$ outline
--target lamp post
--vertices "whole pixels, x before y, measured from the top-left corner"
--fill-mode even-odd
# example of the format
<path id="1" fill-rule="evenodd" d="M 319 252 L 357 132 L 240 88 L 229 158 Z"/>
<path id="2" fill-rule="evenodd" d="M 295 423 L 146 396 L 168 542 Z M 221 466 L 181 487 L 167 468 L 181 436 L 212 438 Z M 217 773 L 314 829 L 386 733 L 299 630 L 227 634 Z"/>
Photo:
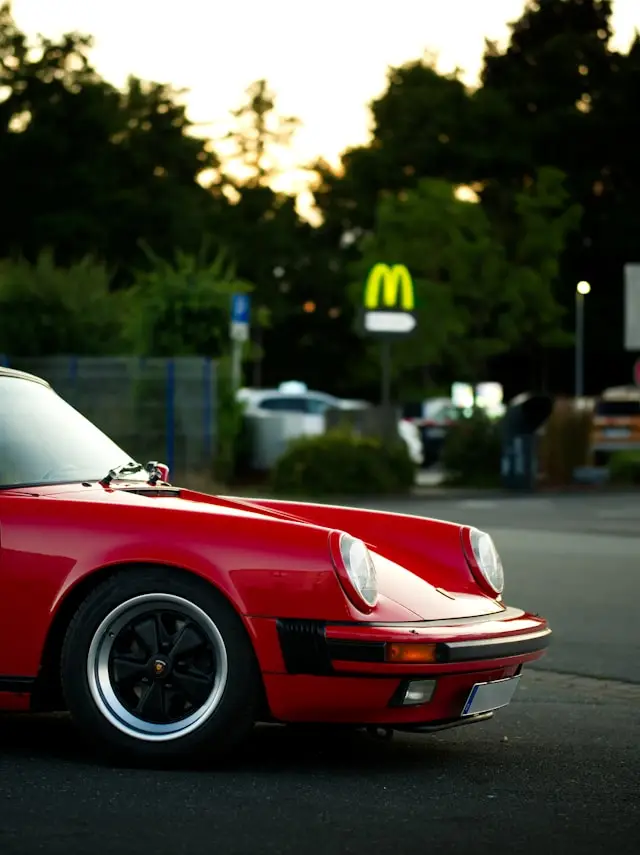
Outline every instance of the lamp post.
<path id="1" fill-rule="evenodd" d="M 591 287 L 589 283 L 585 281 L 580 281 L 576 287 L 576 295 L 575 299 L 576 305 L 575 365 L 575 397 L 578 398 L 582 397 L 584 393 L 584 298 L 591 292 Z"/>

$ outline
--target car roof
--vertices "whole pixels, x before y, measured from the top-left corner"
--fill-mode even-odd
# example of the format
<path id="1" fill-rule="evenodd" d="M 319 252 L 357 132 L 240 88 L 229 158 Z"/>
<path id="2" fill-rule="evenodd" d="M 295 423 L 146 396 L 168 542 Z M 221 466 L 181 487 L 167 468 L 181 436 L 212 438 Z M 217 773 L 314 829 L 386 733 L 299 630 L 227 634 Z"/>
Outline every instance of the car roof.
<path id="1" fill-rule="evenodd" d="M 242 400 L 249 401 L 256 401 L 267 397 L 286 398 L 295 398 L 306 399 L 310 397 L 321 398 L 327 400 L 339 400 L 333 395 L 326 393 L 308 389 L 303 392 L 289 392 L 283 391 L 277 388 L 259 389 L 241 388 L 238 393 L 238 397 Z"/>
<path id="2" fill-rule="evenodd" d="M 5 367 L 0 367 L 0 377 L 7 377 L 31 381 L 37 383 L 46 387 L 51 388 L 49 383 L 45 380 L 29 373 Z"/>

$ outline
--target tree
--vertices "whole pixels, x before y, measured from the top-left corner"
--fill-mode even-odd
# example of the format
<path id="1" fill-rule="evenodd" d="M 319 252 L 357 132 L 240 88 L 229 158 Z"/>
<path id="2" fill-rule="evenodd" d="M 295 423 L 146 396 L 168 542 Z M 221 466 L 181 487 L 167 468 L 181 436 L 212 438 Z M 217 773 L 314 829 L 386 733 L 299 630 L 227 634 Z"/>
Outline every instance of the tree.
<path id="1" fill-rule="evenodd" d="M 292 343 L 296 348 L 296 375 L 311 382 L 320 376 L 326 386 L 328 371 L 317 368 L 318 319 L 322 316 L 320 327 L 324 330 L 327 311 L 304 311 L 322 301 L 312 279 L 327 280 L 316 268 L 319 261 L 315 254 L 318 246 L 311 226 L 299 218 L 294 197 L 273 190 L 273 183 L 280 170 L 279 156 L 286 150 L 300 122 L 296 118 L 280 116 L 276 110 L 275 98 L 265 80 L 258 80 L 247 89 L 247 101 L 233 112 L 234 126 L 225 138 L 233 143 L 233 153 L 225 162 L 223 181 L 232 187 L 234 200 L 225 218 L 224 236 L 237 262 L 238 274 L 255 285 L 253 316 L 254 362 L 251 382 L 257 386 L 265 383 L 277 383 L 290 376 Z M 229 175 L 233 166 L 236 177 Z"/>
<path id="2" fill-rule="evenodd" d="M 66 269 L 56 265 L 51 252 L 43 251 L 34 265 L 23 259 L 0 262 L 0 351 L 12 357 L 37 357 L 53 355 L 106 355 L 120 352 L 121 303 L 119 297 L 110 292 L 110 277 L 106 268 L 88 257 Z"/>
<path id="3" fill-rule="evenodd" d="M 207 355 L 215 358 L 227 355 L 229 348 L 229 315 L 232 293 L 251 291 L 251 286 L 237 277 L 233 266 L 223 252 L 218 252 L 213 261 L 207 261 L 205 254 L 198 256 L 188 255 L 178 250 L 170 262 L 147 250 L 150 264 L 136 276 L 134 284 L 123 296 L 125 309 L 124 336 L 131 352 L 140 356 L 166 357 Z"/>
<path id="4" fill-rule="evenodd" d="M 640 179 L 635 150 L 639 126 L 636 106 L 640 64 L 640 46 L 636 41 L 627 57 L 611 49 L 611 3 L 606 0 L 540 0 L 529 3 L 522 17 L 511 25 L 511 40 L 504 51 L 489 43 L 485 55 L 481 90 L 477 93 L 479 136 L 497 143 L 483 167 L 485 186 L 482 199 L 494 218 L 506 224 L 512 215 L 519 186 L 540 167 L 551 166 L 566 172 L 569 197 L 584 209 L 580 229 L 570 236 L 561 259 L 558 297 L 571 322 L 577 281 L 587 278 L 593 285 L 586 315 L 586 339 L 588 351 L 595 356 L 586 375 L 595 393 L 604 386 L 626 381 L 629 357 L 622 353 L 622 273 L 624 263 L 638 258 L 635 222 Z M 559 388 L 571 389 L 573 366 L 570 353 L 554 355 Z"/>
<path id="5" fill-rule="evenodd" d="M 201 172 L 218 164 L 207 142 L 192 136 L 184 107 L 179 102 L 180 94 L 166 85 L 148 84 L 131 77 L 122 93 L 100 78 L 87 59 L 92 39 L 72 32 L 56 42 L 39 36 L 32 46 L 14 24 L 8 3 L 0 8 L 0 85 L 7 94 L 0 106 L 0 169 L 3 175 L 3 203 L 12 216 L 4 218 L 0 235 L 0 255 L 20 254 L 33 261 L 42 249 L 51 246 L 59 263 L 68 264 L 89 254 L 106 260 L 121 280 L 141 258 L 140 240 L 162 251 L 177 246 L 194 252 L 200 246 L 207 221 L 224 202 L 196 183 Z"/>
<path id="6" fill-rule="evenodd" d="M 339 222 L 342 231 L 371 227 L 379 194 L 384 190 L 396 192 L 414 187 L 421 178 L 433 177 L 456 183 L 464 183 L 470 179 L 468 163 L 474 145 L 469 94 L 457 73 L 442 75 L 435 70 L 433 57 L 427 57 L 389 70 L 387 88 L 381 96 L 371 102 L 372 144 L 349 149 L 343 154 L 341 170 L 336 173 L 321 161 L 314 166 L 319 179 L 314 193 L 317 206 L 328 224 Z"/>
<path id="7" fill-rule="evenodd" d="M 266 80 L 260 79 L 251 84 L 246 91 L 247 101 L 237 109 L 232 111 L 235 127 L 223 138 L 232 142 L 234 151 L 228 162 L 237 162 L 246 175 L 241 181 L 241 186 L 252 187 L 267 187 L 280 170 L 277 161 L 276 152 L 287 147 L 300 124 L 298 118 L 278 116 L 275 109 L 275 96 L 270 90 Z M 235 180 L 226 174 L 226 180 L 235 186 Z"/>
<path id="8" fill-rule="evenodd" d="M 508 311 L 501 320 L 501 334 L 508 343 L 510 356 L 520 356 L 528 367 L 532 385 L 548 386 L 546 355 L 551 351 L 565 348 L 572 343 L 574 337 L 566 332 L 565 320 L 566 310 L 560 301 L 562 260 L 568 241 L 579 230 L 582 214 L 581 206 L 571 202 L 566 185 L 566 176 L 556 168 L 544 167 L 538 171 L 534 179 L 526 180 L 514 199 L 514 219 L 510 231 L 500 230 L 510 265 L 505 291 L 509 296 Z"/>
<path id="9" fill-rule="evenodd" d="M 366 274 L 358 265 L 360 243 L 375 229 L 380 204 L 385 193 L 394 196 L 414 190 L 421 180 L 432 178 L 443 180 L 449 184 L 467 183 L 473 177 L 467 161 L 474 141 L 470 96 L 457 73 L 442 76 L 435 70 L 433 57 L 427 57 L 389 70 L 387 90 L 371 103 L 372 140 L 370 144 L 349 149 L 343 155 L 340 169 L 336 170 L 320 160 L 314 167 L 317 177 L 314 189 L 314 199 L 322 220 L 317 241 L 325 247 L 325 258 L 331 258 L 330 272 L 325 277 L 331 281 L 335 303 L 344 323 L 353 325 L 354 306 L 345 300 L 350 277 L 348 271 L 354 263 L 361 277 Z M 342 361 L 349 371 L 341 373 L 341 381 L 350 386 L 354 396 L 378 394 L 375 381 L 377 362 L 369 348 L 367 358 L 363 353 L 363 343 L 341 330 L 344 347 Z M 439 365 L 429 365 L 429 377 L 437 377 Z M 421 386 L 424 372 L 414 380 Z"/>
<path id="10" fill-rule="evenodd" d="M 466 378 L 471 382 L 486 380 L 489 361 L 497 355 L 523 345 L 545 346 L 556 342 L 561 314 L 554 295 L 559 259 L 568 230 L 575 226 L 579 212 L 575 207 L 566 208 L 566 195 L 562 183 L 563 176 L 555 171 L 544 171 L 517 197 L 517 220 L 510 244 L 504 244 L 481 205 L 458 198 L 452 185 L 439 179 L 423 179 L 414 190 L 385 195 L 378 206 L 375 230 L 361 241 L 362 258 L 355 269 L 359 280 L 350 287 L 355 305 L 361 304 L 363 283 L 370 266 L 381 261 L 406 264 L 415 279 L 418 325 L 417 333 L 398 342 L 394 348 L 395 375 L 405 394 L 423 392 L 431 384 Z"/>

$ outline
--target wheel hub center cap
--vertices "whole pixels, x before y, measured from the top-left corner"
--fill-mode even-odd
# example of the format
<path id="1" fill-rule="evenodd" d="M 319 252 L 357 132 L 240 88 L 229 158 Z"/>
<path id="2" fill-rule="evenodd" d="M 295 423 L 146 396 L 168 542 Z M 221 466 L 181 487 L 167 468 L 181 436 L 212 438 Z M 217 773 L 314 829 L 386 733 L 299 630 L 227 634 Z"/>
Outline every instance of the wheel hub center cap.
<path id="1" fill-rule="evenodd" d="M 150 660 L 150 665 L 153 677 L 156 679 L 163 679 L 170 673 L 170 664 L 167 659 L 160 657 L 155 657 Z"/>

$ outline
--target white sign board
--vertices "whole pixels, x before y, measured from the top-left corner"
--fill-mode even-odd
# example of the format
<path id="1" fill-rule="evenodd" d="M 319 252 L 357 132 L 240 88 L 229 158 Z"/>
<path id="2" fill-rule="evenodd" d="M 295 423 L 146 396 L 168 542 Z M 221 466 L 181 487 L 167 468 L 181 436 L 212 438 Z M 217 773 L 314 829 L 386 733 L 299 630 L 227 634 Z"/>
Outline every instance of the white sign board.
<path id="1" fill-rule="evenodd" d="M 231 339 L 237 342 L 246 342 L 249 337 L 249 325 L 246 323 L 232 322 L 230 326 L 230 335 Z"/>
<path id="2" fill-rule="evenodd" d="M 625 335 L 625 350 L 630 351 L 640 351 L 640 264 L 627 264 L 624 269 L 625 281 L 624 313 Z"/>
<path id="3" fill-rule="evenodd" d="M 415 329 L 417 322 L 415 317 L 412 313 L 397 311 L 381 311 L 378 310 L 366 312 L 364 318 L 364 326 L 366 331 L 370 333 L 385 334 L 395 334 L 400 335 L 410 333 Z"/>

